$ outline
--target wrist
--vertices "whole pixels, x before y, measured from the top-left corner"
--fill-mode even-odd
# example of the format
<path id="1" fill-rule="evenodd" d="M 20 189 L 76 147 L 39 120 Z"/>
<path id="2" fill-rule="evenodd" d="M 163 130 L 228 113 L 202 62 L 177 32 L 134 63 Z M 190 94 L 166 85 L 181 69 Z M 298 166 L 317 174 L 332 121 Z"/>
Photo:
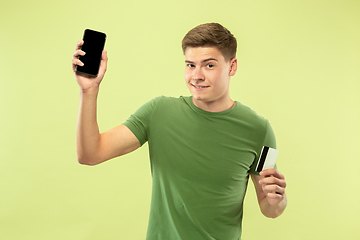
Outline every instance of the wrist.
<path id="1" fill-rule="evenodd" d="M 94 85 L 88 88 L 82 89 L 84 88 L 80 88 L 80 94 L 83 95 L 97 95 L 99 92 L 99 85 Z"/>
<path id="2" fill-rule="evenodd" d="M 287 198 L 285 194 L 284 193 L 284 197 L 282 201 L 277 204 L 273 205 L 269 203 L 268 199 L 265 197 L 260 204 L 261 211 L 263 214 L 265 216 L 269 218 L 275 218 L 281 215 L 284 211 L 287 205 Z"/>

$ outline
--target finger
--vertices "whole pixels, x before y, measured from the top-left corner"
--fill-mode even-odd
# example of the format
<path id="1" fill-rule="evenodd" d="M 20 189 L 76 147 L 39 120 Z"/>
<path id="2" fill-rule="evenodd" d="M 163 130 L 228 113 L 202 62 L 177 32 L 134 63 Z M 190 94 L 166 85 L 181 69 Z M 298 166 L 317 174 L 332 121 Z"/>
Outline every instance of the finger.
<path id="1" fill-rule="evenodd" d="M 81 47 L 84 43 L 84 41 L 83 40 L 79 41 L 76 45 L 76 50 L 82 49 L 81 48 Z"/>
<path id="2" fill-rule="evenodd" d="M 283 188 L 287 187 L 285 186 L 287 185 L 285 180 L 284 179 L 280 179 L 273 176 L 269 176 L 264 178 L 259 181 L 259 184 L 264 185 L 277 185 Z"/>
<path id="3" fill-rule="evenodd" d="M 76 50 L 73 54 L 72 64 L 73 68 L 74 71 L 75 69 L 75 68 L 77 65 L 82 66 L 84 66 L 84 63 L 80 61 L 78 57 L 80 56 L 84 56 L 86 53 L 84 51 L 80 50 Z"/>
<path id="4" fill-rule="evenodd" d="M 102 59 L 100 65 L 100 71 L 104 72 L 105 74 L 107 67 L 107 60 L 108 62 L 107 50 L 103 50 L 102 55 Z"/>
<path id="5" fill-rule="evenodd" d="M 264 185 L 262 188 L 265 194 L 274 193 L 282 195 L 285 193 L 285 189 L 277 185 Z"/>
<path id="6" fill-rule="evenodd" d="M 74 58 L 73 60 L 72 58 L 72 65 L 74 69 L 77 65 L 81 66 L 84 66 L 84 62 L 83 64 L 79 59 Z"/>
<path id="7" fill-rule="evenodd" d="M 102 53 L 102 61 L 103 59 L 106 63 L 108 61 L 107 50 L 104 49 Z"/>
<path id="8" fill-rule="evenodd" d="M 278 178 L 272 175 L 271 176 L 267 176 L 263 178 L 258 182 L 261 184 L 272 184 L 276 183 L 285 182 L 285 180 L 283 179 Z"/>
<path id="9" fill-rule="evenodd" d="M 265 169 L 260 172 L 260 175 L 263 176 L 275 175 L 279 175 L 280 173 L 277 169 L 273 168 L 267 168 L 269 169 Z"/>
<path id="10" fill-rule="evenodd" d="M 272 175 L 280 179 L 285 179 L 284 175 L 280 173 L 277 169 L 273 168 L 268 168 L 270 169 L 266 169 L 260 172 L 260 175 L 263 176 L 270 176 Z"/>
<path id="11" fill-rule="evenodd" d="M 278 194 L 274 193 L 270 193 L 266 196 L 269 203 L 277 204 L 283 200 L 284 200 L 285 196 L 283 195 Z"/>
<path id="12" fill-rule="evenodd" d="M 85 52 L 81 50 L 78 50 L 73 53 L 73 57 L 76 58 L 79 56 L 84 56 L 86 53 Z"/>

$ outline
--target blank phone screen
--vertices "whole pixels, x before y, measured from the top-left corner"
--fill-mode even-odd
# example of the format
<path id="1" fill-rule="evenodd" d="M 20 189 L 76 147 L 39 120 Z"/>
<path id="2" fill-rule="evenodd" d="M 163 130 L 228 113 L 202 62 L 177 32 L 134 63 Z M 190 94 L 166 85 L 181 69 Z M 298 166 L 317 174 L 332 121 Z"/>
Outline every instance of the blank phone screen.
<path id="1" fill-rule="evenodd" d="M 83 37 L 84 43 L 82 47 L 81 48 L 86 54 L 83 56 L 79 56 L 80 61 L 84 62 L 84 66 L 77 66 L 76 71 L 82 73 L 87 74 L 93 76 L 97 76 L 98 73 L 101 60 L 101 57 L 105 42 L 107 36 L 103 33 L 95 31 L 88 29 L 86 29 Z"/>

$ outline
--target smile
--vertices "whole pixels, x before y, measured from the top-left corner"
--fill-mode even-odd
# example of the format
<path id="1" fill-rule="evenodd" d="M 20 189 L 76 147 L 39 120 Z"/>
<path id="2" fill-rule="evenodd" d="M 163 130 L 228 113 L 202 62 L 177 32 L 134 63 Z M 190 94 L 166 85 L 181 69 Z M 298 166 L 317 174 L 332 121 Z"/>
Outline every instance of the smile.
<path id="1" fill-rule="evenodd" d="M 207 86 L 198 86 L 191 84 L 194 88 L 199 89 L 204 89 L 209 87 Z"/>

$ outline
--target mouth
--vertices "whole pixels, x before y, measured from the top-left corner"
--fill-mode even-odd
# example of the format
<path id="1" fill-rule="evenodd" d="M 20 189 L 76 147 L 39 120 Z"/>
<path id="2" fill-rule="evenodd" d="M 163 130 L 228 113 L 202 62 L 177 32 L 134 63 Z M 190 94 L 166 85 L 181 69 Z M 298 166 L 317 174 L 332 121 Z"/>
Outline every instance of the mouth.
<path id="1" fill-rule="evenodd" d="M 196 85 L 191 84 L 191 86 L 198 90 L 200 90 L 208 88 L 210 86 L 206 86 Z"/>

